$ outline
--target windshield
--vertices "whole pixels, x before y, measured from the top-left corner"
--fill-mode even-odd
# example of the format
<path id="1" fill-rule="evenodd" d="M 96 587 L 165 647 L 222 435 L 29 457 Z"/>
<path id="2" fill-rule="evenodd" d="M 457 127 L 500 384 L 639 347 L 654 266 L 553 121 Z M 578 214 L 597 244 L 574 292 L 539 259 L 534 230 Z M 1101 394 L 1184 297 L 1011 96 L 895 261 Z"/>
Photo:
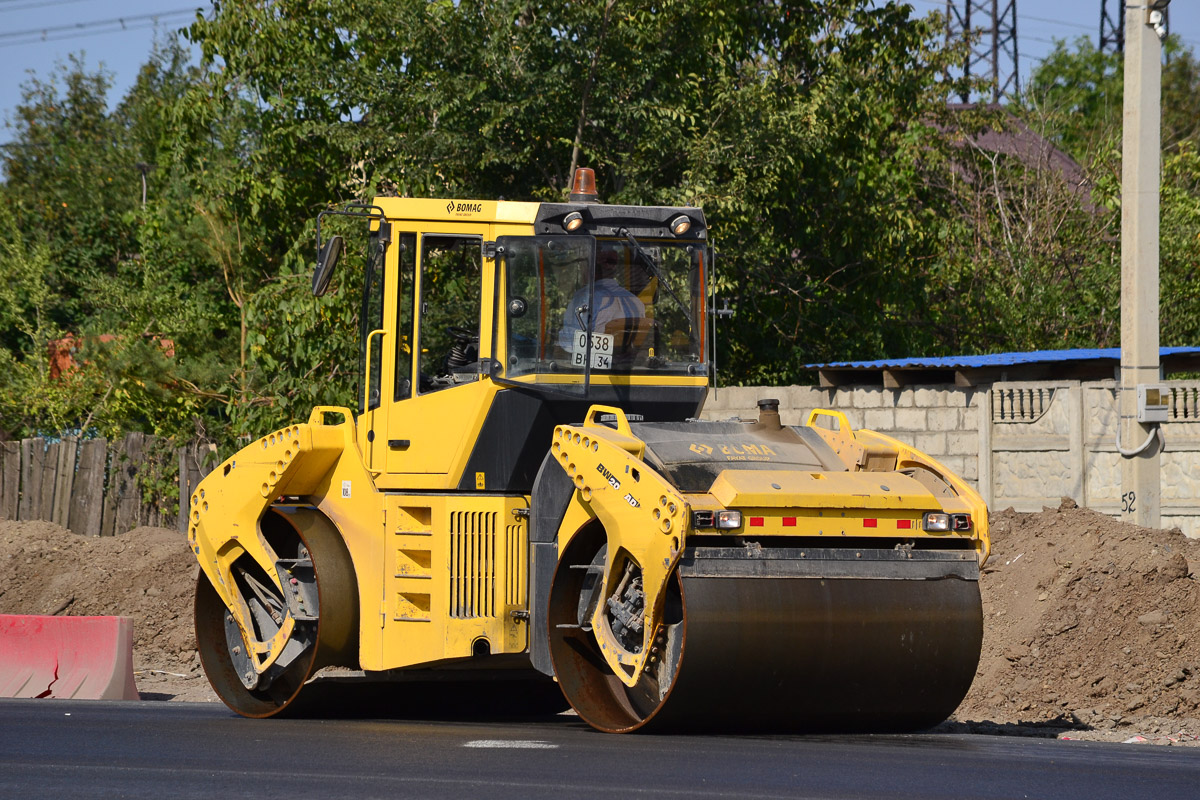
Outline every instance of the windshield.
<path id="1" fill-rule="evenodd" d="M 497 242 L 503 249 L 507 280 L 506 304 L 509 344 L 505 375 L 510 378 L 533 374 L 583 375 L 673 373 L 692 375 L 705 373 L 705 273 L 709 256 L 705 243 L 624 239 L 598 239 L 578 236 L 503 237 Z"/>

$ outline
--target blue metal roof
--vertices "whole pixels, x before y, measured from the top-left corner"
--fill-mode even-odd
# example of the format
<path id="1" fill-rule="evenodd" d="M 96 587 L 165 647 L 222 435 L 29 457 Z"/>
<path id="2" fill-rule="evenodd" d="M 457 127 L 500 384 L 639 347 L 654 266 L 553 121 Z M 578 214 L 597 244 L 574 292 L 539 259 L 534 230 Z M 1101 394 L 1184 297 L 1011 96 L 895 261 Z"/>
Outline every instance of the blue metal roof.
<path id="1" fill-rule="evenodd" d="M 950 370 L 1034 364 L 1063 363 L 1086 361 L 1120 361 L 1120 348 L 1094 348 L 1086 349 L 1048 350 L 968 356 L 926 357 L 804 364 L 805 369 L 889 370 L 906 369 L 933 369 Z M 1161 347 L 1160 358 L 1181 355 L 1200 355 L 1200 347 Z"/>

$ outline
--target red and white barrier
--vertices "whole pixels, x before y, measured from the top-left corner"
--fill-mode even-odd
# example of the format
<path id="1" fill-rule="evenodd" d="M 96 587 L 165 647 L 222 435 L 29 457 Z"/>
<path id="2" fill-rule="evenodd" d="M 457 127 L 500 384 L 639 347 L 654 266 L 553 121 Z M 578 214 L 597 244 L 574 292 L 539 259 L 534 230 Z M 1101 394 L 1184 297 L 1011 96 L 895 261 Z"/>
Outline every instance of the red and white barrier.
<path id="1" fill-rule="evenodd" d="M 0 615 L 0 697 L 140 700 L 135 684 L 132 660 L 133 623 L 130 617 L 89 617 L 18 615 Z"/>

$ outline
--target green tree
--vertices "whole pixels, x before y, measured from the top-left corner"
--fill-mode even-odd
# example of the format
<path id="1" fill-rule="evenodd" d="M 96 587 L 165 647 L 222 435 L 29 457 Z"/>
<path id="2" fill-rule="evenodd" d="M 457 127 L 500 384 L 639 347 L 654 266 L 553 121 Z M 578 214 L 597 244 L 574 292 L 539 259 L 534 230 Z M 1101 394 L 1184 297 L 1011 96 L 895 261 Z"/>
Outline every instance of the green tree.
<path id="1" fill-rule="evenodd" d="M 112 113 L 107 110 L 108 77 L 102 72 L 87 73 L 78 57 L 54 72 L 48 81 L 30 80 L 17 113 L 14 142 L 5 150 L 0 198 L 10 237 L 3 270 L 7 282 L 20 281 L 22 265 L 39 264 L 44 293 L 37 309 L 41 322 L 35 332 L 4 326 L 2 340 L 6 360 L 18 366 L 5 390 L 3 425 L 15 434 L 82 429 L 110 433 L 137 429 L 166 435 L 193 430 L 217 396 L 201 387 L 212 368 L 213 332 L 221 333 L 223 314 L 210 272 L 197 269 L 199 251 L 170 201 L 183 193 L 167 164 L 158 165 L 181 90 L 194 78 L 179 45 L 158 46 L 129 93 Z M 53 379 L 48 373 L 49 353 L 72 349 L 74 367 Z"/>
<path id="2" fill-rule="evenodd" d="M 1111 134 L 1104 126 L 1066 128 L 1072 112 L 1104 107 L 1114 73 L 1100 54 L 1058 52 L 1034 81 L 1044 99 L 1020 106 L 1052 137 L 1088 153 L 1086 199 L 1049 172 L 971 148 L 972 133 L 1000 123 L 986 111 L 951 116 L 944 99 L 959 87 L 943 78 L 962 53 L 944 50 L 938 18 L 917 19 L 910 4 L 861 0 L 763 0 L 734 7 L 717 0 L 631 0 L 546 4 L 520 0 L 220 0 L 185 33 L 202 55 L 194 68 L 178 45 L 161 46 L 115 112 L 106 112 L 107 77 L 73 66 L 27 88 L 0 195 L 19 235 L 11 264 L 39 264 L 48 292 L 43 336 L 81 336 L 80 389 L 56 411 L 3 419 L 13 431 L 58 423 L 179 433 L 197 428 L 226 441 L 303 416 L 312 404 L 353 403 L 359 272 L 343 268 L 327 298 L 309 295 L 315 216 L 332 204 L 388 194 L 562 200 L 574 165 L 593 166 L 609 203 L 703 204 L 719 251 L 717 288 L 737 309 L 719 335 L 725 381 L 806 381 L 806 362 L 1102 340 L 1111 329 Z M 1179 149 L 1175 175 L 1180 232 L 1189 222 L 1191 151 Z M 43 346 L 10 327 L 3 342 L 11 362 L 34 364 Z M 362 225 L 347 223 L 354 249 L 364 249 Z M 1182 66 L 1172 85 L 1195 87 L 1194 75 Z M 1061 315 L 1038 314 L 1038 304 L 1068 307 Z"/>
<path id="3" fill-rule="evenodd" d="M 1106 150 L 1119 149 L 1123 102 L 1123 54 L 1099 51 L 1088 37 L 1080 37 L 1070 44 L 1059 40 L 1050 55 L 1037 65 L 1027 87 L 1018 99 L 1018 108 L 1035 112 L 1049 122 L 1054 140 L 1079 162 L 1086 164 Z M 1169 37 L 1164 44 L 1166 62 L 1162 74 L 1162 137 L 1164 149 L 1170 149 L 1180 142 L 1195 141 L 1200 134 L 1200 64 L 1191 50 L 1183 45 L 1177 37 Z"/>
<path id="4" fill-rule="evenodd" d="M 1121 54 L 1101 53 L 1084 37 L 1069 45 L 1060 41 L 1050 56 L 1038 66 L 1017 106 L 1018 114 L 1075 158 L 1084 176 L 1075 188 L 1059 184 L 1058 199 L 1043 197 L 1031 209 L 1043 223 L 1025 243 L 1022 255 L 1011 259 L 1025 274 L 1010 273 L 994 283 L 1005 290 L 996 296 L 994 319 L 1003 320 L 1003 334 L 998 339 L 1018 348 L 1065 346 L 1117 346 L 1119 337 L 1121 139 L 1122 135 L 1123 65 Z M 1160 220 L 1160 305 L 1161 335 L 1163 345 L 1193 345 L 1200 340 L 1200 309 L 1195 302 L 1200 259 L 1196 234 L 1200 211 L 1196 154 L 1200 139 L 1200 61 L 1173 36 L 1165 42 L 1166 63 L 1162 75 L 1161 122 L 1163 151 Z M 1018 198 L 1032 171 L 1011 169 L 1004 195 Z M 1074 208 L 1066 201 L 1064 190 L 1079 197 Z M 989 276 L 1002 272 L 994 259 Z M 1006 251 L 1004 247 L 992 247 L 990 253 Z"/>
<path id="5" fill-rule="evenodd" d="M 132 228 L 123 217 L 134 208 L 132 194 L 116 188 L 138 181 L 132 164 L 125 164 L 116 123 L 106 111 L 110 77 L 104 72 L 88 73 L 76 56 L 66 65 L 60 65 L 46 82 L 33 78 L 23 87 L 22 100 L 16 109 L 13 140 L 4 152 L 5 204 L 26 241 L 46 243 L 52 255 L 46 277 L 55 300 L 46 312 L 63 329 L 72 329 L 93 310 L 85 286 L 136 249 Z"/>
<path id="6" fill-rule="evenodd" d="M 183 107 L 179 156 L 201 197 L 220 197 L 244 234 L 243 265 L 258 287 L 274 286 L 276 276 L 301 274 L 312 250 L 293 246 L 321 203 L 368 199 L 378 193 L 562 200 L 573 163 L 595 167 L 609 202 L 703 203 L 721 247 L 721 286 L 733 295 L 741 317 L 722 331 L 728 369 L 736 380 L 797 380 L 804 362 L 826 358 L 904 353 L 932 340 L 922 323 L 927 263 L 937 250 L 939 196 L 924 173 L 945 168 L 933 127 L 945 90 L 940 81 L 948 62 L 935 21 L 914 19 L 908 5 L 847 0 L 754 3 L 734 8 L 714 0 L 543 5 L 522 0 L 441 2 L 223 2 L 188 32 L 201 49 L 205 75 Z M 268 377 L 250 366 L 248 391 L 253 395 Z M 284 394 L 304 404 L 305 388 L 296 384 Z M 272 289 L 261 302 L 286 302 Z M 353 336 L 348 326 L 326 336 Z M 352 312 L 333 315 L 349 326 Z M 271 369 L 285 360 L 271 353 Z"/>

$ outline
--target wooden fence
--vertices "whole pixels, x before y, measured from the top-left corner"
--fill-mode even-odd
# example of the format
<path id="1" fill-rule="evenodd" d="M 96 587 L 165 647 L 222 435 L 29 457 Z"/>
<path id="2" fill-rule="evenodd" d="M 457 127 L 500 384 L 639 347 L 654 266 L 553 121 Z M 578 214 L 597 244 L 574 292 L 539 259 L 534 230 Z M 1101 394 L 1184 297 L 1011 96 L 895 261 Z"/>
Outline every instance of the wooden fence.
<path id="1" fill-rule="evenodd" d="M 193 442 L 170 451 L 159 446 L 155 437 L 133 432 L 112 443 L 103 438 L 80 440 L 73 436 L 55 440 L 35 438 L 0 443 L 0 520 L 48 520 L 85 536 L 108 536 L 123 533 L 141 525 L 186 528 L 186 503 L 196 485 L 217 463 L 215 446 Z M 180 497 L 184 514 L 178 514 Z M 171 495 L 178 485 L 178 498 Z"/>

